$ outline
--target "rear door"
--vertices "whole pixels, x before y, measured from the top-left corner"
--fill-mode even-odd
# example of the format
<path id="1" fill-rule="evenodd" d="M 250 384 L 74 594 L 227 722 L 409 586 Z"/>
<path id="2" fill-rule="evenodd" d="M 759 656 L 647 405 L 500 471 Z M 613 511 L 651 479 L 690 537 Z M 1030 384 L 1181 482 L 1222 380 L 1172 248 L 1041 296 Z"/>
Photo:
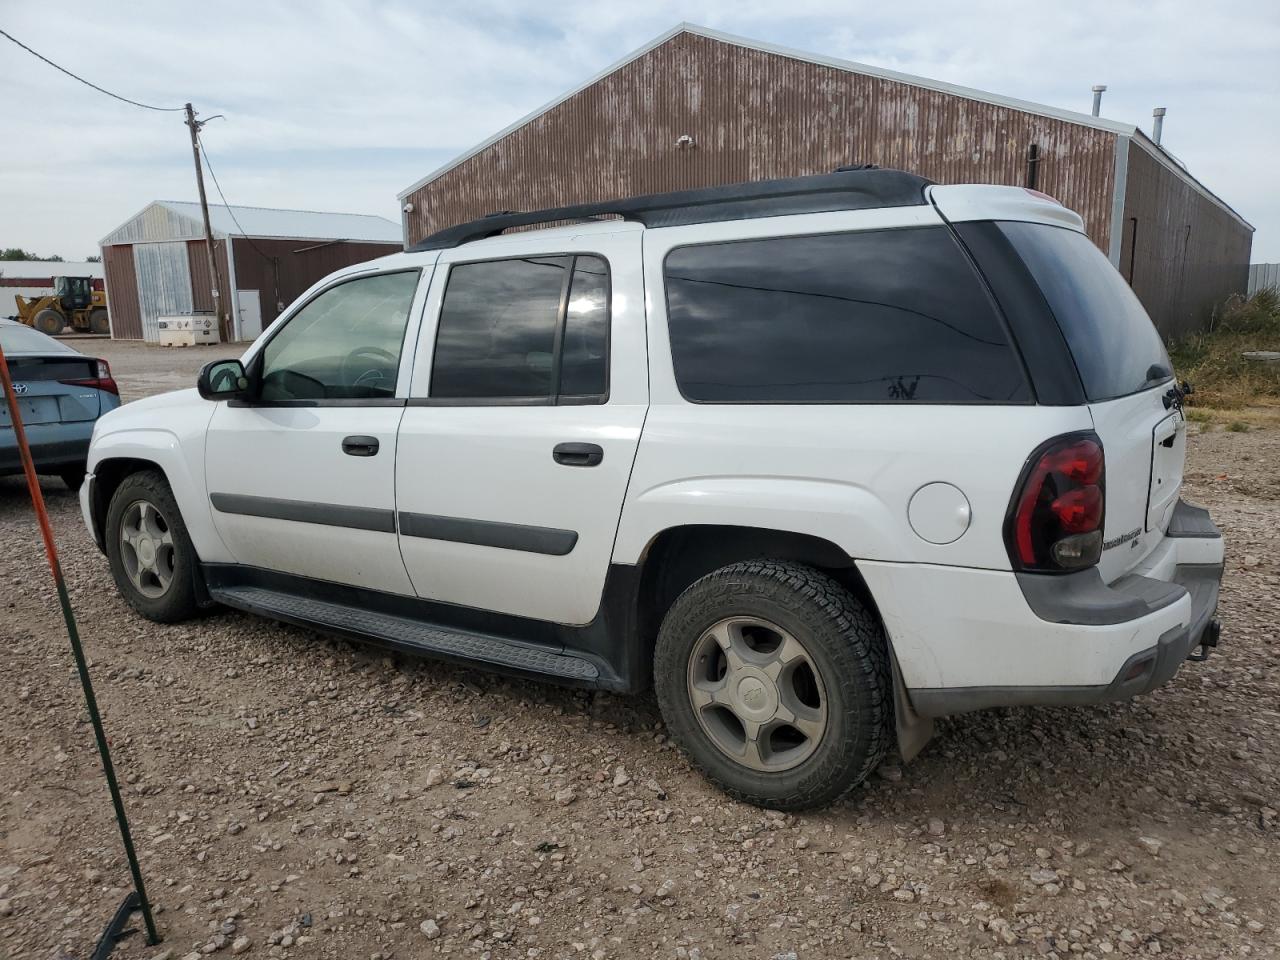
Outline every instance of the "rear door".
<path id="1" fill-rule="evenodd" d="M 589 623 L 600 604 L 627 485 L 647 407 L 648 392 L 639 229 L 629 225 L 613 233 L 588 225 L 581 236 L 559 231 L 543 236 L 524 234 L 478 250 L 472 247 L 442 253 L 434 278 L 417 349 L 411 394 L 399 432 L 396 463 L 396 493 L 401 553 L 417 594 L 427 599 L 561 623 Z"/>
<path id="2" fill-rule="evenodd" d="M 1170 393 L 1173 383 L 1172 365 L 1159 335 L 1134 292 L 1096 246 L 1081 232 L 1037 223 L 1007 222 L 999 224 L 1035 279 L 1061 329 L 1079 373 L 1094 424 L 1104 448 L 1106 492 L 1103 553 L 1098 567 L 1107 583 L 1134 568 L 1161 541 L 1180 492 L 1186 441 L 1186 422 Z"/>

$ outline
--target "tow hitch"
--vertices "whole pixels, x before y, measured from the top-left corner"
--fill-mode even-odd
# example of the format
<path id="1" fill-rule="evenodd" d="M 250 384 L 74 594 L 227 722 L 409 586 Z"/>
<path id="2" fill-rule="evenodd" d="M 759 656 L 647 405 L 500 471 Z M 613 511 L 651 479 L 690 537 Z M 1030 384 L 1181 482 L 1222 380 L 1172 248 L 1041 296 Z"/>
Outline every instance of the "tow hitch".
<path id="1" fill-rule="evenodd" d="M 1202 662 L 1208 659 L 1212 648 L 1216 648 L 1219 642 L 1221 627 L 1220 622 L 1216 619 L 1209 622 L 1202 636 L 1200 644 L 1194 652 L 1188 655 L 1188 659 L 1197 662 Z"/>

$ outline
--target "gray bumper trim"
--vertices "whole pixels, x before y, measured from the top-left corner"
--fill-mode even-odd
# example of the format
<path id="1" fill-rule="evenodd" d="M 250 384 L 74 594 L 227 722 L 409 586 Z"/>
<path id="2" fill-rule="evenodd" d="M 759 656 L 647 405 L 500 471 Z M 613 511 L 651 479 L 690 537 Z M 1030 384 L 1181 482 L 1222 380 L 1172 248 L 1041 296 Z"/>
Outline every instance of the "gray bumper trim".
<path id="1" fill-rule="evenodd" d="M 1221 564 L 1190 564 L 1178 566 L 1172 583 L 1180 595 L 1190 594 L 1192 606 L 1190 624 L 1173 628 L 1161 635 L 1154 646 L 1136 653 L 1127 660 L 1109 684 L 1085 686 L 1001 686 L 910 689 L 910 699 L 918 714 L 924 717 L 938 717 L 1001 706 L 1080 706 L 1125 699 L 1145 693 L 1169 681 L 1189 655 L 1199 647 L 1214 618 L 1223 568 Z"/>
<path id="2" fill-rule="evenodd" d="M 1137 575 L 1125 575 L 1109 585 L 1104 583 L 1096 567 L 1091 568 L 1068 574 L 1016 573 L 1015 577 L 1030 608 L 1040 619 L 1055 623 L 1092 626 L 1117 624 L 1140 618 L 1170 605 L 1182 597 L 1188 588 L 1175 577 L 1171 583 Z M 1172 515 L 1166 536 L 1172 538 L 1220 538 L 1221 534 L 1210 518 L 1207 510 L 1179 500 Z"/>

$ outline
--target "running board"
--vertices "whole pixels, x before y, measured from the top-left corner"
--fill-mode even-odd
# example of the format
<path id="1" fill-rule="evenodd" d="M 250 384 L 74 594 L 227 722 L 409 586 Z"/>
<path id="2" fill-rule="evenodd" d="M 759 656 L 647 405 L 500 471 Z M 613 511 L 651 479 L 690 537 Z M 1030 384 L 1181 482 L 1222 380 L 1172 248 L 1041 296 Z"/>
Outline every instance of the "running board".
<path id="1" fill-rule="evenodd" d="M 254 586 L 227 586 L 210 589 L 212 599 L 233 608 L 348 638 L 379 642 L 416 653 L 579 683 L 593 683 L 599 679 L 598 667 L 589 660 L 543 647 L 493 636 L 440 627 L 426 622 Z"/>

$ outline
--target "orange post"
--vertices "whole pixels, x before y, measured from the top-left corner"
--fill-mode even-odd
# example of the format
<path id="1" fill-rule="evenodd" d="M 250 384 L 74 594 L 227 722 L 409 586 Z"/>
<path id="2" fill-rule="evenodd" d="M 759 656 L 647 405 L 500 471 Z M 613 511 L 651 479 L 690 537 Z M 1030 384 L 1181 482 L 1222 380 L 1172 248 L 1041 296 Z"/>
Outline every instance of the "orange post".
<path id="1" fill-rule="evenodd" d="M 80 678 L 133 881 L 134 891 L 121 907 L 99 944 L 94 957 L 106 957 L 131 909 L 141 909 L 147 931 L 147 942 L 153 945 L 160 942 L 143 882 L 89 672 L 60 566 L 51 524 L 37 476 L 6 358 L 0 346 L 0 376 L 28 487 L 44 543 L 49 565 L 59 599 Z"/>

